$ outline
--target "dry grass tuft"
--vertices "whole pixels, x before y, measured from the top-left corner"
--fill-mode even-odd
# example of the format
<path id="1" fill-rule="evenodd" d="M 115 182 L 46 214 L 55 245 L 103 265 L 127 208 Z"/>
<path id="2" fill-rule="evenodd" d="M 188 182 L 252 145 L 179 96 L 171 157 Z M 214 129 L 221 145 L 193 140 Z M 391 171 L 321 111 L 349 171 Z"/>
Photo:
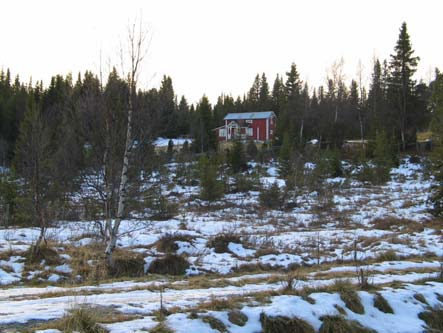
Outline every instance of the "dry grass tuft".
<path id="1" fill-rule="evenodd" d="M 424 294 L 416 293 L 413 297 L 418 301 L 424 304 L 429 305 L 424 296 L 422 295 Z"/>
<path id="2" fill-rule="evenodd" d="M 377 259 L 379 261 L 394 261 L 398 260 L 398 257 L 395 251 L 391 249 L 392 250 L 389 250 L 382 252 L 378 254 Z"/>
<path id="3" fill-rule="evenodd" d="M 178 241 L 188 242 L 192 242 L 193 238 L 191 236 L 183 234 L 181 234 L 165 233 L 156 243 L 156 248 L 159 252 L 168 253 L 175 253 L 178 249 L 178 245 L 175 243 Z"/>
<path id="4" fill-rule="evenodd" d="M 439 307 L 440 308 L 431 308 L 424 312 L 419 313 L 418 317 L 426 323 L 427 327 L 428 328 L 426 332 L 428 333 L 435 332 L 442 332 L 443 330 L 443 308 Z"/>
<path id="5" fill-rule="evenodd" d="M 344 317 L 340 316 L 325 316 L 320 318 L 323 322 L 320 328 L 319 333 L 351 333 L 349 332 L 356 333 L 374 333 L 376 332 L 366 327 L 361 326 L 358 322 L 354 321 L 347 321 Z"/>
<path id="6" fill-rule="evenodd" d="M 25 254 L 27 264 L 40 264 L 44 260 L 46 265 L 60 265 L 62 262 L 62 260 L 55 249 L 48 244 L 42 243 L 38 249 L 35 248 L 35 246 L 31 246 Z"/>
<path id="7" fill-rule="evenodd" d="M 315 331 L 313 327 L 310 324 L 303 320 L 298 318 L 291 318 L 279 316 L 275 317 L 269 317 L 265 314 L 261 313 L 260 317 L 260 321 L 263 329 L 263 333 L 289 333 L 287 332 L 296 333 L 314 333 Z"/>
<path id="8" fill-rule="evenodd" d="M 247 315 L 242 312 L 238 310 L 233 310 L 228 313 L 228 320 L 235 325 L 243 327 L 246 323 L 248 320 L 248 319 Z"/>
<path id="9" fill-rule="evenodd" d="M 374 307 L 378 309 L 378 310 L 382 312 L 387 313 L 393 314 L 394 312 L 392 308 L 388 302 L 381 294 L 377 293 L 374 298 Z"/>
<path id="10" fill-rule="evenodd" d="M 179 255 L 169 254 L 162 258 L 158 258 L 153 261 L 149 267 L 148 273 L 156 274 L 177 275 L 184 275 L 186 271 L 190 265 L 187 259 Z"/>
<path id="11" fill-rule="evenodd" d="M 207 247 L 210 248 L 214 248 L 215 253 L 222 253 L 229 252 L 229 251 L 228 247 L 229 243 L 241 243 L 241 239 L 240 236 L 233 233 L 224 233 L 219 235 L 218 235 L 211 238 L 208 242 Z"/>
<path id="12" fill-rule="evenodd" d="M 201 317 L 201 320 L 205 323 L 209 324 L 209 326 L 213 329 L 223 333 L 228 331 L 227 330 L 226 325 L 220 320 L 214 317 L 209 315 L 206 315 Z"/>
<path id="13" fill-rule="evenodd" d="M 354 285 L 348 281 L 344 280 L 336 280 L 333 286 L 331 286 L 332 290 L 337 291 L 340 295 L 340 297 L 345 304 L 347 308 L 356 313 L 360 314 L 364 314 L 365 312 L 359 296 L 355 289 Z"/>
<path id="14" fill-rule="evenodd" d="M 175 332 L 164 323 L 159 323 L 158 325 L 153 328 L 148 332 L 152 333 L 173 333 Z"/>

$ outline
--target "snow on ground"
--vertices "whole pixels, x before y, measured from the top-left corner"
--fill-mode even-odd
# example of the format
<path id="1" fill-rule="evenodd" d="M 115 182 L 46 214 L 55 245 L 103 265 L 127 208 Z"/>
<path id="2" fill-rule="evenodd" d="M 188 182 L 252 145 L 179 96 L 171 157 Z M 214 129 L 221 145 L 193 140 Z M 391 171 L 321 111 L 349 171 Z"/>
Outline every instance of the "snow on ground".
<path id="1" fill-rule="evenodd" d="M 35 319 L 46 320 L 61 318 L 74 304 L 85 303 L 110 307 L 127 314 L 141 314 L 143 318 L 121 323 L 106 324 L 106 328 L 113 332 L 144 332 L 157 324 L 152 314 L 159 306 L 159 287 L 165 288 L 162 297 L 166 308 L 190 309 L 214 297 L 246 296 L 251 293 L 274 291 L 282 288 L 285 274 L 282 270 L 302 266 L 313 266 L 310 273 L 296 281 L 296 288 L 324 288 L 343 278 L 357 284 L 356 269 L 364 269 L 372 284 L 386 284 L 395 281 L 410 283 L 419 280 L 435 279 L 442 268 L 437 256 L 443 256 L 443 239 L 441 231 L 433 223 L 429 210 L 428 196 L 432 182 L 426 178 L 422 165 L 410 163 L 405 157 L 398 168 L 392 169 L 390 181 L 380 186 L 368 185 L 354 179 L 344 178 L 326 179 L 323 189 L 300 191 L 295 199 L 295 207 L 283 211 L 265 210 L 259 207 L 258 191 L 228 194 L 208 210 L 205 203 L 194 198 L 199 188 L 195 186 L 164 186 L 162 193 L 175 201 L 182 200 L 184 209 L 178 216 L 164 221 L 151 221 L 142 217 L 122 221 L 118 246 L 134 251 L 143 256 L 146 270 L 157 257 L 164 255 L 155 246 L 165 233 L 189 237 L 175 241 L 177 254 L 186 256 L 191 265 L 186 272 L 188 276 L 211 273 L 222 275 L 209 278 L 215 285 L 218 280 L 222 287 L 195 288 L 187 277 L 180 280 L 158 279 L 151 281 L 127 281 L 69 287 L 61 287 L 61 283 L 75 280 L 74 254 L 66 252 L 69 247 L 87 246 L 97 241 L 98 228 L 95 222 L 60 222 L 48 228 L 48 239 L 58 244 L 57 249 L 61 262 L 51 266 L 44 263 L 30 270 L 26 268 L 25 253 L 38 236 L 40 230 L 33 228 L 0 229 L 0 286 L 12 285 L 0 290 L 0 326 L 13 323 L 25 323 Z M 347 317 L 379 332 L 422 332 L 424 324 L 416 315 L 427 307 L 412 297 L 417 293 L 423 294 L 430 305 L 442 305 L 435 293 L 443 295 L 443 284 L 431 282 L 423 284 L 410 284 L 396 289 L 384 287 L 380 292 L 396 311 L 394 315 L 382 313 L 373 306 L 373 293 L 358 292 L 367 313 L 359 315 L 347 309 L 337 293 L 319 292 L 309 295 L 316 301 L 314 305 L 300 297 L 286 295 L 271 297 L 269 304 L 244 304 L 242 310 L 248 317 L 248 321 L 243 328 L 229 322 L 226 311 L 209 311 L 206 315 L 212 315 L 222 321 L 230 332 L 254 333 L 261 330 L 260 313 L 271 315 L 297 316 L 307 321 L 317 330 L 321 324 L 321 316 L 338 314 L 336 306 L 345 307 Z M 186 313 L 176 313 L 167 317 L 166 323 L 177 332 L 218 332 L 200 319 L 190 319 Z M 207 244 L 220 234 L 237 235 L 241 241 L 229 242 L 225 252 L 218 253 Z M 278 177 L 278 167 L 272 163 L 265 167 L 266 173 L 260 180 L 263 185 L 269 186 L 275 183 L 282 188 L 286 183 Z M 46 287 L 27 287 L 28 280 L 52 284 Z M 254 267 L 269 267 L 269 272 L 254 271 Z M 317 166 L 308 162 L 305 167 L 308 173 Z M 357 264 L 351 266 L 345 262 L 357 259 Z M 352 165 L 345 165 L 352 175 Z"/>
<path id="2" fill-rule="evenodd" d="M 159 137 L 153 142 L 154 146 L 159 147 L 167 147 L 169 143 L 170 140 L 172 140 L 174 146 L 179 146 L 183 145 L 186 141 L 190 144 L 192 143 L 192 139 L 182 138 L 171 138 L 173 139 Z"/>

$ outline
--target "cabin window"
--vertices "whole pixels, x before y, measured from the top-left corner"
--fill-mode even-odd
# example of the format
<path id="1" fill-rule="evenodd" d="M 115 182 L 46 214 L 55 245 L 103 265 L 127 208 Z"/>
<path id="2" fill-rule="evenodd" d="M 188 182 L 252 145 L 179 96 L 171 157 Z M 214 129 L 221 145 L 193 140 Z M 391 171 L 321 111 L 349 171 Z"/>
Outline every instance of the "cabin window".
<path id="1" fill-rule="evenodd" d="M 247 128 L 246 130 L 246 134 L 249 136 L 253 136 L 253 128 Z"/>
<path id="2" fill-rule="evenodd" d="M 226 135 L 226 129 L 222 128 L 224 129 L 219 129 L 219 137 L 225 137 Z"/>

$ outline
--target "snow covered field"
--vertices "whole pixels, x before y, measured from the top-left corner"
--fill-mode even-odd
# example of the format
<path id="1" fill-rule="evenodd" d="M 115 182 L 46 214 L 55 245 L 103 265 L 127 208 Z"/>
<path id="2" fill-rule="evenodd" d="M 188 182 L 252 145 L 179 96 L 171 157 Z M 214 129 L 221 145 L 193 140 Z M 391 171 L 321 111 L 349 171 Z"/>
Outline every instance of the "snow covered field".
<path id="1" fill-rule="evenodd" d="M 48 231 L 50 241 L 57 249 L 58 263 L 42 263 L 27 267 L 24 253 L 38 236 L 38 230 L 28 228 L 0 230 L 0 309 L 0 330 L 15 332 L 28 329 L 33 322 L 58 319 L 75 306 L 84 305 L 105 307 L 133 317 L 126 321 L 103 324 L 110 332 L 146 332 L 158 325 L 156 313 L 160 306 L 160 289 L 163 306 L 170 312 L 164 323 L 176 332 L 224 332 L 221 328 L 205 318 L 209 316 L 223 323 L 225 332 L 262 332 L 261 314 L 303 319 L 318 332 L 325 316 L 341 316 L 378 332 L 423 332 L 426 324 L 418 315 L 428 309 L 443 305 L 442 261 L 443 243 L 441 224 L 430 215 L 428 197 L 432 181 L 424 173 L 422 165 L 410 163 L 406 157 L 399 167 L 391 171 L 391 180 L 383 186 L 368 185 L 351 178 L 327 179 L 327 193 L 301 192 L 295 199 L 296 207 L 283 211 L 261 209 L 258 203 L 258 192 L 229 194 L 209 208 L 192 197 L 198 192 L 198 187 L 165 186 L 163 192 L 172 201 L 182 202 L 184 207 L 176 217 L 165 221 L 129 220 L 123 221 L 118 247 L 135 252 L 143 258 L 146 271 L 156 258 L 164 256 L 158 245 L 165 235 L 175 238 L 175 253 L 186 257 L 190 264 L 186 276 L 177 278 L 149 274 L 133 280 L 99 282 L 95 284 L 79 275 L 75 264 L 81 248 L 95 245 L 97 232 L 95 222 L 60 222 Z M 357 313 L 348 308 L 340 296 L 339 282 L 357 285 L 361 283 L 357 272 L 362 272 L 373 289 L 357 292 L 364 309 L 363 313 Z M 235 301 L 233 306 L 247 317 L 243 327 L 235 324 L 229 319 L 231 309 L 213 308 L 210 304 L 227 298 Z M 373 306 L 377 294 L 382 295 L 392 308 L 393 313 L 386 313 Z M 223 251 L 215 250 L 212 241 L 220 234 L 232 239 Z M 263 182 L 285 184 L 277 176 L 274 165 L 270 165 Z M 45 333 L 57 332 L 46 328 Z"/>

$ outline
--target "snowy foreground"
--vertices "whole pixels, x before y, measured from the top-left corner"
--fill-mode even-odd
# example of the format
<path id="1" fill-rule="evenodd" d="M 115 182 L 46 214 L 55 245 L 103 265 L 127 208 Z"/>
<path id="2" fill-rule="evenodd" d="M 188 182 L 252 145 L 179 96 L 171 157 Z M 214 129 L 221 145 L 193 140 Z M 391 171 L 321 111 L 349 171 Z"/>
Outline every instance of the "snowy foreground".
<path id="1" fill-rule="evenodd" d="M 74 259 L 80 248 L 94 244 L 97 231 L 93 222 L 62 222 L 49 230 L 49 238 L 56 247 L 60 260 L 55 264 L 44 262 L 27 268 L 24 255 L 38 235 L 38 229 L 0 229 L 0 313 L 0 331 L 13 332 L 29 331 L 32 325 L 61 318 L 73 308 L 84 305 L 112 311 L 125 315 L 115 322 L 106 321 L 103 326 L 111 332 L 148 332 L 159 324 L 160 297 L 168 313 L 163 323 L 175 332 L 262 332 L 264 328 L 260 316 L 297 318 L 305 321 L 318 332 L 326 316 L 340 316 L 377 332 L 424 332 L 427 326 L 419 314 L 443 306 L 442 260 L 443 246 L 441 224 L 430 216 L 428 198 L 431 185 L 420 164 L 412 164 L 405 158 L 399 168 L 391 171 L 391 181 L 381 187 L 364 184 L 353 179 L 337 178 L 327 180 L 328 193 L 304 192 L 297 197 L 295 208 L 283 212 L 259 209 L 257 192 L 226 195 L 224 199 L 206 210 L 205 204 L 191 198 L 199 191 L 197 187 L 164 188 L 164 194 L 172 200 L 183 203 L 186 210 L 174 218 L 166 221 L 127 220 L 123 222 L 119 247 L 133 251 L 144 258 L 146 271 L 156 258 L 165 255 L 156 245 L 165 234 L 180 236 L 176 243 L 176 253 L 187 257 L 190 264 L 185 277 L 174 278 L 148 274 L 144 277 L 133 280 L 93 284 L 77 275 Z M 340 296 L 343 292 L 341 285 L 361 285 L 357 272 L 363 272 L 371 287 L 365 291 L 356 291 L 364 310 L 355 312 Z M 238 241 L 229 243 L 225 251 L 214 251 L 209 242 L 218 234 L 234 235 Z M 393 313 L 384 312 L 373 304 L 377 295 L 381 295 L 391 307 Z M 276 176 L 275 167 L 270 165 L 264 183 L 283 183 Z M 241 324 L 231 318 L 233 308 L 247 318 Z M 45 329 L 38 332 L 54 333 L 56 329 Z"/>

